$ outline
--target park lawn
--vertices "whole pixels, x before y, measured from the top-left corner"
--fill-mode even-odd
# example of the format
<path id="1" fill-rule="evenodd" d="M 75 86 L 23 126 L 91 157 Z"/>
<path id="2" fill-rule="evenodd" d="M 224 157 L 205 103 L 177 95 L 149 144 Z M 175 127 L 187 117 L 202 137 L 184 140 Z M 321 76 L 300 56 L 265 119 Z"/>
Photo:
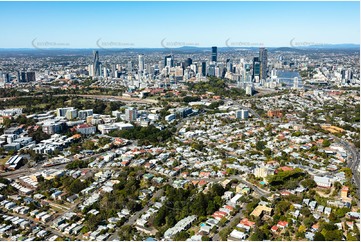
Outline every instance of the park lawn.
<path id="1" fill-rule="evenodd" d="M 4 165 L 6 162 L 6 161 L 10 159 L 11 155 L 9 155 L 3 158 L 0 158 L 0 165 Z"/>

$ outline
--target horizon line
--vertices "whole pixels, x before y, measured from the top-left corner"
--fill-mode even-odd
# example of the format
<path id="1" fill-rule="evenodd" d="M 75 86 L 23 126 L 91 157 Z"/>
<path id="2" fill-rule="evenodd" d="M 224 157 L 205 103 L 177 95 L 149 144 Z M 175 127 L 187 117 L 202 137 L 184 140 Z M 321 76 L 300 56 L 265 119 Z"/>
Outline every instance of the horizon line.
<path id="1" fill-rule="evenodd" d="M 220 48 L 227 48 L 231 49 L 244 48 L 286 48 L 299 49 L 311 47 L 327 47 L 338 46 L 342 45 L 359 46 L 360 48 L 360 44 L 354 43 L 339 43 L 337 44 L 331 44 L 307 45 L 301 46 L 303 45 L 295 46 L 218 46 L 214 45 L 210 46 L 194 46 L 190 45 L 188 46 L 172 47 L 174 48 L 168 47 L 133 47 L 117 48 L 113 48 L 91 47 L 66 47 L 62 48 L 50 47 L 46 48 L 36 47 L 0 47 L 0 50 L 15 49 L 25 49 L 32 50 L 30 49 L 45 50 L 75 50 L 84 49 L 107 50 L 113 50 L 136 49 L 166 49 L 164 50 L 171 49 L 194 48 L 196 49 L 209 48 L 215 47 Z"/>

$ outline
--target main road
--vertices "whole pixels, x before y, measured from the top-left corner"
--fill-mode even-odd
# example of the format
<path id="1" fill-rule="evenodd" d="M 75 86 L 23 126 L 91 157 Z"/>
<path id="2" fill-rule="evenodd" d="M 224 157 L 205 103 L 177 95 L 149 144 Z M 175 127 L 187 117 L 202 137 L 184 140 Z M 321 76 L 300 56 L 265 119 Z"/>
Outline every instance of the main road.
<path id="1" fill-rule="evenodd" d="M 347 141 L 341 139 L 333 135 L 330 136 L 346 149 L 348 154 L 347 161 L 347 166 L 352 170 L 353 178 L 353 183 L 356 185 L 357 189 L 358 196 L 360 196 L 360 173 L 359 169 L 360 165 L 360 153 L 358 149 L 351 143 Z"/>

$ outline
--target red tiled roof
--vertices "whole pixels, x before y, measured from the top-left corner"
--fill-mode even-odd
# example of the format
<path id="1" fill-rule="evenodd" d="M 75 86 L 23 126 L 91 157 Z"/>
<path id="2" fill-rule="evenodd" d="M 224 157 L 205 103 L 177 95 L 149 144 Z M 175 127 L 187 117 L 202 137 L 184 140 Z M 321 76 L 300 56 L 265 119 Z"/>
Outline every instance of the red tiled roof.
<path id="1" fill-rule="evenodd" d="M 291 193 L 288 191 L 282 191 L 279 193 L 283 196 L 289 196 Z"/>
<path id="2" fill-rule="evenodd" d="M 246 226 L 251 227 L 255 225 L 255 222 L 250 221 L 246 218 L 245 218 L 241 220 L 240 223 L 241 224 Z"/>
<path id="3" fill-rule="evenodd" d="M 232 211 L 233 211 L 234 207 L 229 205 L 225 205 L 224 207 L 229 210 Z"/>
<path id="4" fill-rule="evenodd" d="M 281 226 L 284 227 L 288 225 L 288 222 L 286 221 L 279 221 L 277 224 L 277 226 Z"/>
<path id="5" fill-rule="evenodd" d="M 313 225 L 312 228 L 317 230 L 319 228 L 319 224 L 317 223 Z"/>
<path id="6" fill-rule="evenodd" d="M 283 171 L 291 171 L 294 169 L 292 168 L 287 166 L 283 166 L 283 167 L 278 168 Z"/>
<path id="7" fill-rule="evenodd" d="M 206 182 L 208 181 L 202 180 L 200 181 L 199 181 L 198 185 L 201 186 L 202 186 L 208 183 Z"/>
<path id="8" fill-rule="evenodd" d="M 274 231 L 274 232 L 278 230 L 278 228 L 275 224 L 274 226 L 272 226 L 271 230 Z"/>
<path id="9" fill-rule="evenodd" d="M 216 213 L 215 211 L 213 215 L 216 215 L 223 216 L 223 217 L 227 215 L 227 213 L 225 212 L 220 211 L 216 211 Z"/>

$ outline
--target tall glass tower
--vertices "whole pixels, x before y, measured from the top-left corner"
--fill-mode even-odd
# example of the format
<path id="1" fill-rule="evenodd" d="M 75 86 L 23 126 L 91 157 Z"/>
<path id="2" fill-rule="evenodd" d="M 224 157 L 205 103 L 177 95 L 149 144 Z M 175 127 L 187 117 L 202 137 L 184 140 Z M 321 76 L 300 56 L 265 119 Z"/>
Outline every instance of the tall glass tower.
<path id="1" fill-rule="evenodd" d="M 253 62 L 253 68 L 252 79 L 254 80 L 257 75 L 259 78 L 260 74 L 260 62 L 258 57 L 254 57 Z"/>
<path id="2" fill-rule="evenodd" d="M 100 76 L 101 74 L 100 66 L 99 55 L 98 51 L 93 51 L 93 69 L 94 67 L 93 75 L 96 76 Z"/>
<path id="3" fill-rule="evenodd" d="M 140 72 L 144 71 L 144 66 L 145 68 L 144 61 L 144 55 L 142 54 L 138 56 L 138 61 L 139 61 L 138 65 L 138 69 Z"/>
<path id="4" fill-rule="evenodd" d="M 218 47 L 214 46 L 212 48 L 212 54 L 211 58 L 212 62 L 217 62 L 217 48 Z"/>
<path id="5" fill-rule="evenodd" d="M 263 48 L 260 48 L 259 51 L 260 70 L 260 80 L 266 80 L 267 76 L 267 49 Z"/>

